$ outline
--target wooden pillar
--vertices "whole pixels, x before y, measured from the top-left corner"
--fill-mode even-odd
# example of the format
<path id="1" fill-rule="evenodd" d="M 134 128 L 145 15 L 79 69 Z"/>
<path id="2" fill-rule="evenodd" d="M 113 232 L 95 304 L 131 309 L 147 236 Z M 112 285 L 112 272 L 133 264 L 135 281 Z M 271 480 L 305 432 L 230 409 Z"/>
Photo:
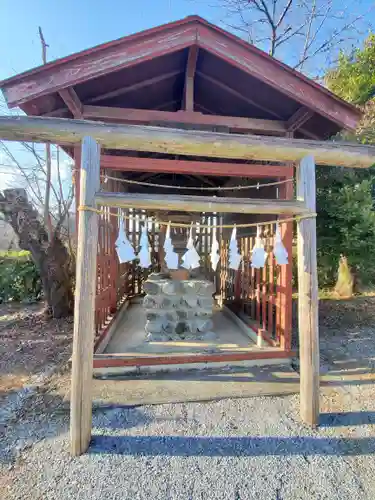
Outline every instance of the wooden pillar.
<path id="1" fill-rule="evenodd" d="M 96 287 L 96 271 L 98 232 L 98 214 L 91 211 L 79 211 L 79 220 L 77 244 L 76 278 L 73 348 L 72 361 L 71 396 L 71 416 L 70 427 L 71 451 L 73 455 L 79 455 L 87 450 L 91 437 L 92 411 L 92 398 L 91 393 L 93 358 L 95 301 Z M 82 144 L 82 159 L 80 177 L 80 206 L 94 207 L 95 194 L 100 188 L 100 149 L 95 140 L 90 137 L 84 137 Z"/>
<path id="2" fill-rule="evenodd" d="M 300 220 L 297 227 L 298 233 L 298 309 L 300 364 L 300 394 L 301 416 L 304 421 L 313 427 L 319 424 L 319 341 L 318 318 L 318 290 L 316 244 L 316 219 L 313 217 Z M 297 198 L 305 203 L 312 213 L 316 211 L 316 205 L 315 165 L 313 156 L 308 156 L 302 159 L 297 170 Z"/>

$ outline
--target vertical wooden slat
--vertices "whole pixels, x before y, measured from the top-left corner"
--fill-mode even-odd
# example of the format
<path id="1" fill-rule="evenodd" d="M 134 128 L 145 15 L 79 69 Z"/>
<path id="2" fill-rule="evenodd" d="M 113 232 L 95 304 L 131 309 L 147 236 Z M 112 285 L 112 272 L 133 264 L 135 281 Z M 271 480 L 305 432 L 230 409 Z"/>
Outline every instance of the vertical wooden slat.
<path id="1" fill-rule="evenodd" d="M 91 211 L 79 211 L 79 226 L 77 244 L 76 281 L 73 343 L 71 390 L 71 407 L 70 430 L 71 451 L 73 455 L 80 455 L 88 448 L 91 437 L 92 413 L 92 397 L 91 393 L 95 321 L 96 264 L 98 233 L 98 214 Z M 80 205 L 95 207 L 95 194 L 100 188 L 100 149 L 95 140 L 90 137 L 85 137 L 82 144 L 82 159 L 80 185 Z"/>
<path id="2" fill-rule="evenodd" d="M 268 316 L 267 329 L 270 335 L 273 335 L 273 328 L 274 306 L 274 295 L 275 291 L 274 282 L 274 255 L 271 249 L 269 256 L 268 263 L 269 261 L 269 268 L 268 291 Z M 270 245 L 272 249 L 274 233 L 273 232 L 273 228 L 270 228 Z"/>
<path id="3" fill-rule="evenodd" d="M 266 263 L 262 269 L 262 314 L 261 316 L 262 322 L 261 324 L 263 329 L 266 330 L 267 328 L 267 278 L 268 258 Z"/>
<path id="4" fill-rule="evenodd" d="M 299 220 L 297 227 L 298 241 L 298 309 L 300 364 L 300 394 L 301 418 L 307 423 L 315 427 L 319 422 L 319 338 L 318 315 L 318 289 L 316 243 L 316 218 L 312 218 Z M 301 160 L 297 170 L 297 198 L 305 202 L 306 206 L 314 213 L 316 209 L 315 164 L 312 156 L 307 156 Z"/>
<path id="5" fill-rule="evenodd" d="M 288 252 L 290 262 L 286 265 L 278 266 L 277 274 L 276 305 L 276 337 L 283 349 L 289 350 L 291 346 L 292 303 L 292 268 L 293 234 L 293 222 L 283 223 L 282 221 L 285 216 L 280 216 L 280 230 L 283 243 Z M 292 199 L 294 190 L 293 183 L 289 182 L 280 186 L 279 191 L 279 197 L 282 199 Z"/>
<path id="6" fill-rule="evenodd" d="M 256 281 L 255 270 L 252 266 L 251 269 L 251 318 L 256 321 Z M 250 237 L 250 252 L 251 252 L 254 246 L 254 237 Z"/>

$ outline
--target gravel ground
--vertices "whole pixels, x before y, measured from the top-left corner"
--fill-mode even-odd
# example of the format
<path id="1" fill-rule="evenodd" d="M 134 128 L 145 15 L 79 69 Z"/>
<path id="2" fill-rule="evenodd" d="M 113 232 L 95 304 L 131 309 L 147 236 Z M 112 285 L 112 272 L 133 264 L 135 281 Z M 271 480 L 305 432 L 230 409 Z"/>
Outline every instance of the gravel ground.
<path id="1" fill-rule="evenodd" d="M 69 414 L 65 403 L 47 384 L 37 389 L 21 409 L 0 426 L 0 499 L 60 500 L 101 499 L 223 499 L 290 500 L 301 499 L 358 500 L 375 498 L 375 390 L 374 381 L 375 337 L 374 320 L 375 302 L 373 298 L 361 302 L 362 311 L 356 303 L 343 308 L 341 304 L 321 311 L 322 357 L 323 373 L 329 370 L 338 380 L 331 382 L 322 381 L 321 400 L 321 426 L 315 432 L 299 423 L 299 396 L 240 399 L 228 399 L 206 403 L 169 404 L 128 408 L 109 408 L 94 411 L 93 441 L 87 454 L 73 459 L 69 454 Z M 371 310 L 366 322 L 363 317 Z"/>
<path id="2" fill-rule="evenodd" d="M 108 499 L 276 499 L 290 500 L 299 499 L 373 499 L 375 495 L 375 440 L 373 432 L 374 412 L 366 411 L 359 417 L 329 413 L 322 416 L 322 427 L 317 431 L 311 431 L 298 422 L 298 397 L 235 399 L 228 399 L 217 402 L 164 405 L 100 411 L 94 415 L 94 437 L 88 454 L 77 458 L 70 458 L 68 440 L 68 416 L 65 410 L 49 400 L 47 395 L 39 395 L 39 401 L 12 428 L 12 435 L 17 434 L 19 439 L 15 448 L 9 437 L 1 455 L 3 471 L 0 496 L 3 500 L 27 498 L 49 500 Z M 350 386 L 354 399 L 350 397 L 351 405 L 362 390 L 360 386 Z M 340 396 L 335 387 L 336 398 Z"/>

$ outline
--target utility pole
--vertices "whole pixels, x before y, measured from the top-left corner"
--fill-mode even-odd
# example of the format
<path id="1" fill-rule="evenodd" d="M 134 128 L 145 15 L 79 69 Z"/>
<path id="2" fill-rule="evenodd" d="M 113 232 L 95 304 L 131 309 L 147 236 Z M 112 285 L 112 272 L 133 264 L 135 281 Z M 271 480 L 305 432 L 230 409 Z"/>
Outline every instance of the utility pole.
<path id="1" fill-rule="evenodd" d="M 50 243 L 52 240 L 52 226 L 50 218 L 49 208 L 50 204 L 51 178 L 51 146 L 48 141 L 46 144 L 46 186 L 44 208 L 44 223 L 47 230 Z M 43 64 L 47 64 L 47 49 L 48 45 L 45 41 L 41 26 L 39 26 L 39 35 L 41 43 L 42 49 L 42 58 Z"/>

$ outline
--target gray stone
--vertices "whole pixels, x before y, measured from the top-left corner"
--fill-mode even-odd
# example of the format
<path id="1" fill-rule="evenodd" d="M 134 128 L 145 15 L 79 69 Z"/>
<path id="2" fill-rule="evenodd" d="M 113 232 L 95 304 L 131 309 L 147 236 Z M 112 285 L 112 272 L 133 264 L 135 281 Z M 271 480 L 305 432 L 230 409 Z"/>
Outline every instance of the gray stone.
<path id="1" fill-rule="evenodd" d="M 175 330 L 177 334 L 182 334 L 186 333 L 187 334 L 196 333 L 197 330 L 195 324 L 191 321 L 181 321 L 176 324 Z"/>
<path id="2" fill-rule="evenodd" d="M 167 309 L 177 307 L 180 301 L 180 297 L 166 296 L 160 296 L 161 298 L 160 308 Z"/>
<path id="3" fill-rule="evenodd" d="M 149 342 L 164 342 L 169 340 L 168 336 L 167 336 L 163 333 L 148 333 L 146 337 L 146 341 Z"/>
<path id="4" fill-rule="evenodd" d="M 183 286 L 181 281 L 175 280 L 166 280 L 162 287 L 162 292 L 168 295 L 174 295 L 183 293 Z"/>
<path id="5" fill-rule="evenodd" d="M 163 321 L 159 320 L 157 321 L 147 321 L 145 327 L 145 331 L 148 333 L 162 333 L 163 331 Z"/>
<path id="6" fill-rule="evenodd" d="M 197 298 L 192 296 L 193 297 L 190 297 L 186 295 L 187 296 L 183 296 L 180 301 L 180 305 L 184 308 L 196 308 L 197 306 Z"/>
<path id="7" fill-rule="evenodd" d="M 175 333 L 175 329 L 176 323 L 171 321 L 166 321 L 164 324 L 163 331 L 169 335 Z"/>
<path id="8" fill-rule="evenodd" d="M 191 295 L 196 296 L 196 286 L 195 281 L 191 280 L 183 280 L 181 283 L 182 291 L 184 294 L 185 295 Z"/>
<path id="9" fill-rule="evenodd" d="M 205 296 L 212 297 L 212 296 L 215 291 L 215 286 L 212 282 L 206 281 L 197 281 L 195 287 L 197 295 L 201 296 Z"/>
<path id="10" fill-rule="evenodd" d="M 157 298 L 153 296 L 146 295 L 143 300 L 143 306 L 146 310 L 147 309 L 158 307 L 158 305 L 155 299 Z"/>
<path id="11" fill-rule="evenodd" d="M 163 319 L 164 313 L 162 310 L 154 309 L 150 309 L 152 310 L 146 310 L 145 316 L 147 321 L 152 321 L 150 322 L 161 320 Z"/>
<path id="12" fill-rule="evenodd" d="M 214 301 L 213 298 L 209 298 L 200 296 L 199 298 L 198 296 L 197 302 L 200 307 L 205 309 L 209 309 L 209 307 L 212 311 L 214 305 Z"/>
<path id="13" fill-rule="evenodd" d="M 211 319 L 198 319 L 195 321 L 195 325 L 199 333 L 200 332 L 201 333 L 206 332 L 213 329 L 213 323 Z"/>
<path id="14" fill-rule="evenodd" d="M 179 320 L 193 319 L 195 316 L 195 310 L 190 309 L 180 309 L 180 308 L 176 310 L 177 315 Z M 181 305 L 180 307 L 182 307 Z"/>
<path id="15" fill-rule="evenodd" d="M 152 280 L 153 281 L 158 280 L 167 279 L 168 277 L 167 273 L 160 272 L 158 273 L 152 273 L 148 276 L 148 280 Z"/>
<path id="16" fill-rule="evenodd" d="M 202 339 L 206 341 L 212 341 L 217 339 L 218 338 L 214 331 L 208 331 L 202 335 Z"/>
<path id="17" fill-rule="evenodd" d="M 172 309 L 168 311 L 163 311 L 164 313 L 165 318 L 169 321 L 176 321 L 181 318 L 179 318 L 178 312 L 176 309 Z"/>
<path id="18" fill-rule="evenodd" d="M 213 312 L 212 306 L 211 308 L 197 308 L 194 312 L 195 316 L 199 317 L 200 318 L 207 318 L 212 316 Z"/>
<path id="19" fill-rule="evenodd" d="M 162 284 L 162 280 L 161 282 L 155 281 L 150 281 L 148 280 L 143 283 L 143 288 L 146 293 L 150 295 L 156 295 L 160 293 Z"/>

